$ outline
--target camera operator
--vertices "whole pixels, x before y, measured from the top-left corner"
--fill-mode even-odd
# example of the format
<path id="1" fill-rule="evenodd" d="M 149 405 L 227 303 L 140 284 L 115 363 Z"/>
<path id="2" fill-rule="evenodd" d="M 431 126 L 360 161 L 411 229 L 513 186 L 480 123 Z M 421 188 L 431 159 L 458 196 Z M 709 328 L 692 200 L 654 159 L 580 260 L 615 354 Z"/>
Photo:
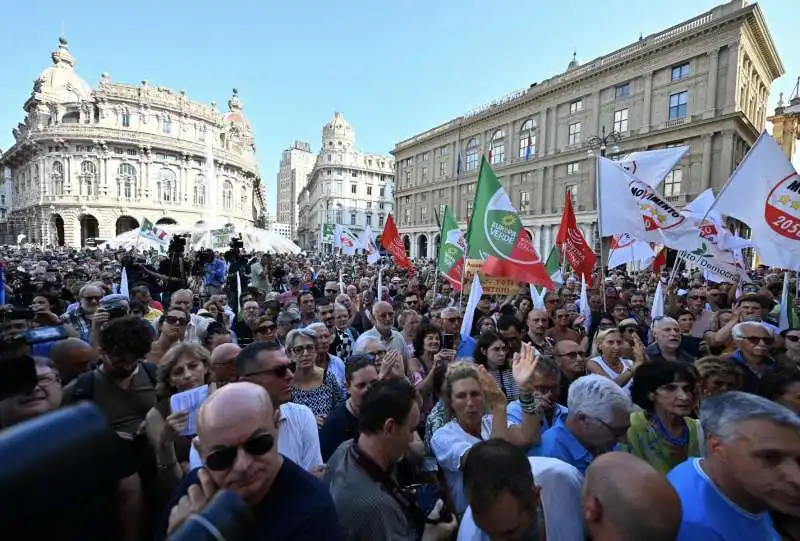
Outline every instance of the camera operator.
<path id="1" fill-rule="evenodd" d="M 249 268 L 248 260 L 242 255 L 243 243 L 240 237 L 234 237 L 229 244 L 230 249 L 223 255 L 228 264 L 227 284 L 228 294 L 228 304 L 237 314 L 239 307 L 239 300 L 241 295 L 247 287 Z M 237 282 L 237 273 L 241 285 L 242 291 L 238 291 Z"/>
<path id="2" fill-rule="evenodd" d="M 216 255 L 210 248 L 202 251 L 198 254 L 198 258 L 203 267 L 203 279 L 204 293 L 207 298 L 220 293 L 225 282 L 226 274 L 226 268 L 224 260 Z"/>
<path id="3" fill-rule="evenodd" d="M 274 289 L 270 281 L 270 277 L 274 276 L 271 261 L 271 256 L 268 254 L 263 254 L 259 260 L 254 262 L 251 266 L 249 278 L 251 286 L 258 291 L 259 295 L 262 299 Z"/>
<path id="4" fill-rule="evenodd" d="M 188 269 L 184 256 L 186 241 L 185 237 L 174 235 L 171 240 L 168 249 L 167 257 L 162 260 L 159 264 L 156 273 L 146 267 L 141 267 L 147 274 L 155 278 L 160 282 L 160 286 L 162 290 L 161 299 L 162 306 L 169 306 L 171 294 L 187 287 L 187 275 Z"/>

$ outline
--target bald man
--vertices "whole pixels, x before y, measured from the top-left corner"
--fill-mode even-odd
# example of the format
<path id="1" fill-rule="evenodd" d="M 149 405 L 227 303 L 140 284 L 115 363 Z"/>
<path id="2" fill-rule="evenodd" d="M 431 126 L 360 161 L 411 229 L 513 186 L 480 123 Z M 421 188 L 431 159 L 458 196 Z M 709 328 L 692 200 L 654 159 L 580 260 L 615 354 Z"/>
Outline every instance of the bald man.
<path id="1" fill-rule="evenodd" d="M 57 342 L 53 345 L 48 356 L 55 364 L 61 376 L 62 384 L 65 386 L 79 375 L 92 369 L 98 361 L 99 355 L 97 350 L 86 342 L 77 338 L 68 338 Z"/>
<path id="2" fill-rule="evenodd" d="M 241 350 L 240 346 L 230 343 L 222 344 L 215 348 L 211 354 L 211 368 L 214 379 L 218 384 L 223 385 L 237 381 L 237 376 L 235 360 Z"/>
<path id="3" fill-rule="evenodd" d="M 198 433 L 200 440 L 200 453 L 206 465 L 189 473 L 174 495 L 168 508 L 169 516 L 159 529 L 156 538 L 163 539 L 182 524 L 191 514 L 199 512 L 220 488 L 231 490 L 242 498 L 250 508 L 254 518 L 253 525 L 245 539 L 264 539 L 306 541 L 317 541 L 321 539 L 342 539 L 335 507 L 328 490 L 320 481 L 278 453 L 276 442 L 278 416 L 266 391 L 258 385 L 244 382 L 229 384 L 211 394 L 198 413 Z"/>
<path id="4" fill-rule="evenodd" d="M 371 339 L 377 340 L 383 344 L 387 350 L 396 350 L 401 354 L 406 365 L 409 359 L 407 345 L 401 333 L 393 329 L 395 312 L 391 304 L 384 301 L 374 303 L 372 310 L 372 314 L 374 318 L 374 327 L 360 335 L 355 344 L 354 350 L 358 350 L 364 342 Z"/>
<path id="5" fill-rule="evenodd" d="M 646 462 L 630 454 L 619 452 L 610 452 L 597 457 L 587 469 L 583 487 L 582 502 L 584 518 L 592 541 L 674 541 L 679 531 L 682 513 L 679 497 L 667 480 Z"/>

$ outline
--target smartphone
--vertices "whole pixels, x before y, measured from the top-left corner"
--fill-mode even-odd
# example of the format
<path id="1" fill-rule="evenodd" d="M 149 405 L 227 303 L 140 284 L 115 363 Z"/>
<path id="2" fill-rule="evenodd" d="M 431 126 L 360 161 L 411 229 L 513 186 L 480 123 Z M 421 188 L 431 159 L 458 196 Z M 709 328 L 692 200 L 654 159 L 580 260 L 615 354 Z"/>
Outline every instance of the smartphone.
<path id="1" fill-rule="evenodd" d="M 30 345 L 46 342 L 56 341 L 66 339 L 69 335 L 64 326 L 50 326 L 26 330 L 22 336 L 26 343 Z"/>
<path id="2" fill-rule="evenodd" d="M 453 350 L 455 349 L 455 335 L 451 334 L 442 334 L 442 349 Z"/>
<path id="3" fill-rule="evenodd" d="M 109 319 L 113 319 L 123 317 L 128 315 L 128 310 L 123 307 L 115 307 L 106 310 L 109 315 Z"/>

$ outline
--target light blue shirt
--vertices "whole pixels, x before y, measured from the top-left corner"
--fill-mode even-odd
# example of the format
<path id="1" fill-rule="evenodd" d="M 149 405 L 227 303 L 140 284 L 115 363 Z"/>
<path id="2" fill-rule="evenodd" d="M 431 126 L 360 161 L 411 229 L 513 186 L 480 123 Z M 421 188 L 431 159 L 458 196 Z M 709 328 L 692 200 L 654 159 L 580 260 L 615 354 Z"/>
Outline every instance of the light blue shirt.
<path id="1" fill-rule="evenodd" d="M 520 402 L 519 400 L 515 400 L 507 404 L 507 417 L 509 425 L 520 425 L 523 421 L 523 415 Z M 553 419 L 553 423 L 566 420 L 568 413 L 568 408 L 556 403 L 554 406 Z M 546 417 L 542 416 L 540 427 L 540 436 L 546 431 L 552 427 Z M 537 446 L 533 445 L 528 451 L 528 456 L 537 456 L 535 453 Z"/>
<path id="2" fill-rule="evenodd" d="M 476 346 L 476 340 L 471 337 L 467 337 L 461 339 L 458 347 L 456 351 L 456 359 L 469 358 L 474 359 L 474 353 Z"/>
<path id="3" fill-rule="evenodd" d="M 536 456 L 542 456 L 556 458 L 574 466 L 584 475 L 594 457 L 577 439 L 565 425 L 563 419 L 557 419 L 553 426 L 544 432 L 541 437 L 541 442 L 537 449 L 530 451 Z"/>
<path id="4" fill-rule="evenodd" d="M 328 364 L 328 369 L 330 372 L 336 379 L 342 389 L 346 388 L 345 387 L 345 365 L 343 361 L 340 357 L 334 355 L 328 354 L 329 363 Z"/>
<path id="5" fill-rule="evenodd" d="M 780 541 L 780 537 L 775 530 L 767 511 L 755 515 L 742 509 L 723 494 L 719 490 L 701 468 L 701 458 L 691 458 L 677 466 L 666 476 L 678 494 L 683 510 L 681 526 L 677 541 L 693 541 L 697 540 L 714 541 Z"/>

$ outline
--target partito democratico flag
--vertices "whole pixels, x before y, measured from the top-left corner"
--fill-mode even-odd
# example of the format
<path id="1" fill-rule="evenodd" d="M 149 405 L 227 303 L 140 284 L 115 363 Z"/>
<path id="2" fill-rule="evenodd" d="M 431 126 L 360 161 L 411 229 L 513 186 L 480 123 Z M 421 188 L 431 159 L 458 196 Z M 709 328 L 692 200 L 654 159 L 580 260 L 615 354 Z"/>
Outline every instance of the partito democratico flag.
<path id="1" fill-rule="evenodd" d="M 719 194 L 713 207 L 715 211 L 746 223 L 751 228 L 751 239 L 764 265 L 793 269 L 800 267 L 800 178 L 781 148 L 769 134 L 763 132 L 731 176 Z"/>
<path id="2" fill-rule="evenodd" d="M 464 267 L 465 245 L 464 237 L 458 226 L 456 221 L 449 209 L 449 207 L 445 207 L 445 210 L 441 225 L 439 255 L 437 267 L 443 278 L 447 280 L 456 291 L 460 292 L 462 288 L 462 279 Z"/>
<path id="3" fill-rule="evenodd" d="M 490 276 L 505 277 L 549 288 L 553 287 L 552 281 L 521 222 L 518 214 L 485 157 L 482 156 L 473 208 L 473 213 L 470 219 L 466 239 L 470 259 L 485 259 L 484 273 Z"/>

